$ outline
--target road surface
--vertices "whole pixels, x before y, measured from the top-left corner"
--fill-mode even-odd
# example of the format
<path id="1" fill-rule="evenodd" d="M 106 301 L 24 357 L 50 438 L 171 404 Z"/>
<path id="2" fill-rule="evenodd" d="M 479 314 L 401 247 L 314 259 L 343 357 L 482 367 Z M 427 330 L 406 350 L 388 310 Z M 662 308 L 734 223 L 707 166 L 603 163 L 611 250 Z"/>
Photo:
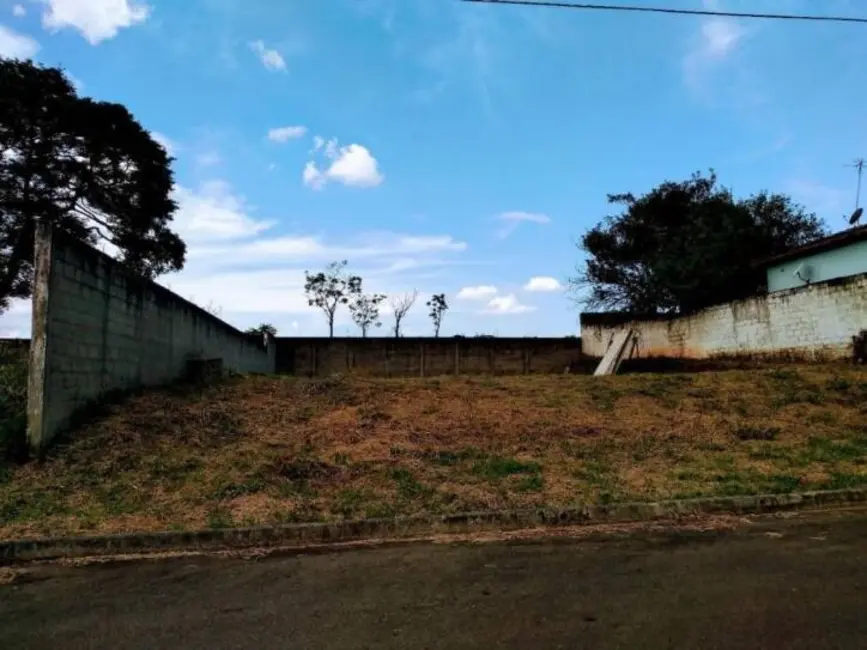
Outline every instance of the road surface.
<path id="1" fill-rule="evenodd" d="M 222 649 L 499 648 L 638 649 L 643 648 L 816 650 L 867 647 L 867 515 L 864 511 L 770 521 L 699 539 L 675 533 L 604 541 L 549 540 L 532 543 L 492 543 L 472 545 L 419 545 L 260 559 L 192 558 L 83 567 L 36 567 L 28 579 L 0 588 L 0 649 Z"/>

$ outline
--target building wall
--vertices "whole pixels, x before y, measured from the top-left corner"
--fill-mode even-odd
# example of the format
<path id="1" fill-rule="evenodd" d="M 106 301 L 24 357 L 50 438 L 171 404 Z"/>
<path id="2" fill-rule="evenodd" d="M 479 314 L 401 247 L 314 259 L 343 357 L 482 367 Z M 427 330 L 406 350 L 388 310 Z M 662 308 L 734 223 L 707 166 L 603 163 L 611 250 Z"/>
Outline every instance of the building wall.
<path id="1" fill-rule="evenodd" d="M 660 317 L 650 318 L 621 313 L 581 314 L 582 347 L 585 354 L 595 357 L 603 355 L 615 333 L 622 328 L 632 328 L 638 333 L 638 344 L 632 356 L 698 358 L 727 355 L 785 355 L 804 358 L 837 358 L 851 355 L 851 337 L 867 327 L 867 273 L 794 289 L 789 289 L 709 308 L 690 316 L 671 318 Z"/>
<path id="2" fill-rule="evenodd" d="M 563 372 L 566 367 L 576 367 L 581 361 L 581 341 L 577 338 L 348 338 L 293 338 L 277 337 L 277 372 L 305 376 L 325 376 L 336 373 L 356 373 L 374 376 L 430 376 L 450 374 L 510 374 Z"/>
<path id="3" fill-rule="evenodd" d="M 809 277 L 802 273 L 802 277 L 809 279 L 811 283 L 824 282 L 832 279 L 867 273 L 867 240 L 861 240 L 848 245 L 785 262 L 769 267 L 767 271 L 768 291 L 772 292 L 806 286 L 805 282 L 797 277 L 794 273 L 802 266 L 809 267 L 811 272 Z"/>
<path id="4" fill-rule="evenodd" d="M 184 374 L 188 360 L 222 358 L 224 368 L 242 372 L 274 372 L 274 341 L 244 333 L 157 284 L 132 275 L 108 255 L 56 233 L 53 237 L 40 229 L 36 248 L 28 417 L 28 437 L 32 448 L 40 450 L 69 423 L 73 413 L 109 392 L 165 384 Z"/>

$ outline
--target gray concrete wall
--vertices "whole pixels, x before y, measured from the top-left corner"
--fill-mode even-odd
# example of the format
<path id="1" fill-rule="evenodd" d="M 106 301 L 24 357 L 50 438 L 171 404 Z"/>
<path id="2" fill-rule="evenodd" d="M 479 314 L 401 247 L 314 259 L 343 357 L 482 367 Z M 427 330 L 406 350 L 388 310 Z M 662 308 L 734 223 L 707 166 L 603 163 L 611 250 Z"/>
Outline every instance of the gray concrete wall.
<path id="1" fill-rule="evenodd" d="M 188 360 L 222 358 L 224 368 L 240 372 L 273 373 L 275 365 L 273 340 L 246 334 L 159 285 L 130 273 L 113 258 L 56 232 L 52 236 L 40 229 L 36 247 L 28 425 L 28 440 L 33 450 L 42 450 L 56 434 L 69 425 L 72 414 L 108 393 L 170 383 L 184 374 Z"/>
<path id="2" fill-rule="evenodd" d="M 581 314 L 581 329 L 584 352 L 589 356 L 602 357 L 617 331 L 627 328 L 635 330 L 638 336 L 637 348 L 632 353 L 639 357 L 669 357 L 699 359 L 720 356 L 774 356 L 809 359 L 845 358 L 852 354 L 852 337 L 867 327 L 867 273 L 753 297 L 712 307 L 687 316 L 647 318 L 636 314 L 613 313 Z"/>
<path id="3" fill-rule="evenodd" d="M 582 360 L 581 340 L 577 338 L 372 338 L 347 337 L 333 338 L 277 337 L 277 372 L 305 376 L 326 376 L 336 373 L 353 373 L 372 376 L 397 377 L 412 377 L 454 374 L 499 374 L 562 373 L 567 366 L 577 369 Z"/>

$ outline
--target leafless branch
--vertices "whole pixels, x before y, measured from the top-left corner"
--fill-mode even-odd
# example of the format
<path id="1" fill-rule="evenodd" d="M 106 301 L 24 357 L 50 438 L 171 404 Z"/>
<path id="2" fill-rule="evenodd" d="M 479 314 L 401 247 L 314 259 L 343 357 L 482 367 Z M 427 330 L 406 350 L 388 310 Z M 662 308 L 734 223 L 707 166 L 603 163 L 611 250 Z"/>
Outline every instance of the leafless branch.
<path id="1" fill-rule="evenodd" d="M 414 290 L 415 291 L 390 298 L 389 303 L 392 309 L 395 319 L 394 334 L 397 339 L 401 334 L 400 329 L 402 321 L 415 302 L 418 296 L 418 291 Z"/>

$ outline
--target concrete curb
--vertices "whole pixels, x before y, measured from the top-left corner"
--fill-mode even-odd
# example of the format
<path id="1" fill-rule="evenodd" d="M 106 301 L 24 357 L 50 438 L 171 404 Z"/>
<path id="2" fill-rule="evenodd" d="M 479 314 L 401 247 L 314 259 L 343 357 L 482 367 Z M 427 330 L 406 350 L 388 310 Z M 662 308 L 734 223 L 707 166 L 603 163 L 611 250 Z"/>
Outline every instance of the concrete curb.
<path id="1" fill-rule="evenodd" d="M 710 498 L 657 502 L 592 505 L 561 510 L 501 511 L 332 522 L 177 532 L 137 533 L 90 537 L 48 538 L 0 542 L 0 564 L 24 561 L 125 554 L 142 554 L 173 551 L 208 551 L 276 546 L 303 546 L 380 539 L 395 540 L 449 534 L 464 534 L 496 529 L 502 531 L 550 526 L 638 522 L 717 514 L 745 515 L 850 505 L 867 502 L 867 488 L 789 494 Z"/>

